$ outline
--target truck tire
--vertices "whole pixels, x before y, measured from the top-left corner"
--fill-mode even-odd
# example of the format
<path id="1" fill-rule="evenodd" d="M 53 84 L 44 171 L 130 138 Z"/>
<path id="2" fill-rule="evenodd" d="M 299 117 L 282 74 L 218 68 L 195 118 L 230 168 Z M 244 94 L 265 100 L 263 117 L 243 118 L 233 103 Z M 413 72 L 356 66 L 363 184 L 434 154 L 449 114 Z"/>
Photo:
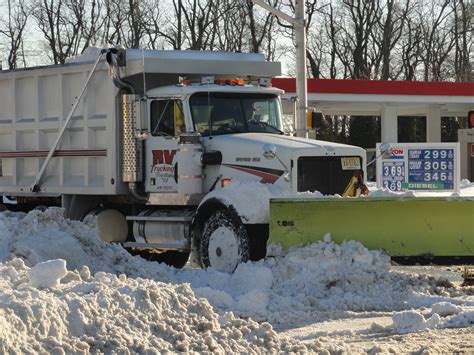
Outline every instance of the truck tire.
<path id="1" fill-rule="evenodd" d="M 246 230 L 239 217 L 234 213 L 228 210 L 220 209 L 212 213 L 205 223 L 202 229 L 202 233 L 199 239 L 198 254 L 199 262 L 202 268 L 212 267 L 223 272 L 234 272 L 239 263 L 243 263 L 249 260 L 249 239 Z"/>
<path id="2" fill-rule="evenodd" d="M 175 267 L 175 268 L 179 269 L 183 268 L 186 264 L 189 258 L 190 253 L 188 252 L 173 251 L 157 252 L 144 250 L 139 252 L 129 251 L 134 255 L 138 255 L 146 260 L 155 262 L 164 263 L 169 266 Z"/>

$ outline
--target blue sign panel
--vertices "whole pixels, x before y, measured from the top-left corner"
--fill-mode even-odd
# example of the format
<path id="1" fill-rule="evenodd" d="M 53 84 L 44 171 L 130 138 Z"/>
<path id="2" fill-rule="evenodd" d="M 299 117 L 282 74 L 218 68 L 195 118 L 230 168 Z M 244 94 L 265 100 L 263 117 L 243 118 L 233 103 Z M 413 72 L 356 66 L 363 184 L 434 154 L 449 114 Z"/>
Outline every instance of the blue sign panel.
<path id="1" fill-rule="evenodd" d="M 382 186 L 389 189 L 393 191 L 403 191 L 403 184 L 405 181 L 405 161 L 386 161 L 388 160 L 382 162 Z"/>
<path id="2" fill-rule="evenodd" d="M 451 191 L 455 191 L 459 192 L 459 178 L 460 174 L 459 155 L 459 143 L 386 143 L 377 145 L 377 188 L 386 188 L 392 191 L 417 190 L 426 191 L 438 191 L 442 192 Z"/>
<path id="3" fill-rule="evenodd" d="M 454 149 L 424 148 L 426 149 L 408 149 L 408 179 L 403 188 L 422 190 L 450 190 L 454 189 Z"/>

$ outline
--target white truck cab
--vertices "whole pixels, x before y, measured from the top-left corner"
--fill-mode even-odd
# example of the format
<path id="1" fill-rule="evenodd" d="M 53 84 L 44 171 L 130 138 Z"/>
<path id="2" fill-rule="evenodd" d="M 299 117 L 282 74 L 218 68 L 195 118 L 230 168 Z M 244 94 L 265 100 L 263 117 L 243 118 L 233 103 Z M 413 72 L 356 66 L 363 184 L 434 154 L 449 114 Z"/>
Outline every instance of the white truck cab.
<path id="1" fill-rule="evenodd" d="M 284 135 L 281 117 L 280 95 L 282 91 L 278 89 L 258 87 L 247 85 L 236 86 L 213 84 L 182 84 L 149 90 L 147 100 L 149 123 L 147 137 L 144 142 L 146 155 L 147 168 L 145 174 L 145 189 L 147 193 L 164 192 L 178 192 L 177 174 L 176 169 L 179 137 L 183 134 L 194 133 L 200 137 L 200 143 L 205 152 L 219 151 L 229 166 L 252 161 L 258 167 L 261 158 L 262 143 L 251 147 L 253 151 L 247 153 L 238 141 L 247 133 Z M 216 179 L 219 175 L 219 169 L 214 165 L 206 165 L 202 185 L 202 191 L 207 192 L 216 187 Z M 228 143 L 226 148 L 218 143 L 223 141 Z M 239 153 L 233 158 L 233 153 Z"/>

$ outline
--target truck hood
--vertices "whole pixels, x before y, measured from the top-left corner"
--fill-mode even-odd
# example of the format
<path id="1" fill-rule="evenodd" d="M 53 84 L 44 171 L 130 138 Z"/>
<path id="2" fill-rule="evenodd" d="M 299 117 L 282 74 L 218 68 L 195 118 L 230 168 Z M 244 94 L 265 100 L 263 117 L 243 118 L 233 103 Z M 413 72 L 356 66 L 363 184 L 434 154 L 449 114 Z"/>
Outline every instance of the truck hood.
<path id="1" fill-rule="evenodd" d="M 351 157 L 361 157 L 362 161 L 361 167 L 365 167 L 366 151 L 360 147 L 274 134 L 256 133 L 240 133 L 201 138 L 205 150 L 216 150 L 222 153 L 222 161 L 220 165 L 206 167 L 207 186 L 215 186 L 217 177 L 221 176 L 225 178 L 238 181 L 255 182 L 274 184 L 279 188 L 286 189 L 293 192 L 297 192 L 298 172 L 297 163 L 301 157 L 332 157 L 336 156 Z M 266 159 L 263 154 L 263 148 L 265 144 L 273 144 L 276 148 L 277 159 Z"/>
<path id="2" fill-rule="evenodd" d="M 324 156 L 325 155 L 344 154 L 361 155 L 365 156 L 365 150 L 359 147 L 348 145 L 324 141 L 274 134 L 250 133 L 242 133 L 238 134 L 214 136 L 208 142 L 212 145 L 220 146 L 222 144 L 228 145 L 228 147 L 251 147 L 259 150 L 254 152 L 261 155 L 261 150 L 264 144 L 274 144 L 277 148 L 277 154 L 281 154 L 289 156 L 296 154 Z"/>

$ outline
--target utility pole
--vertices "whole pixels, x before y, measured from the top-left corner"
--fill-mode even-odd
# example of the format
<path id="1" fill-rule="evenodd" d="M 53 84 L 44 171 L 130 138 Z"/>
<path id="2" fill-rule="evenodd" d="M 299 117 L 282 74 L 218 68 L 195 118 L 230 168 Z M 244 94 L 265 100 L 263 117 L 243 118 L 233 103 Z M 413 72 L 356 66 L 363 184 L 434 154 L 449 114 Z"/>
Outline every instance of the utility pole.
<path id="1" fill-rule="evenodd" d="M 297 105 L 295 125 L 295 129 L 297 137 L 303 137 L 308 138 L 307 121 L 306 115 L 307 109 L 307 91 L 306 68 L 306 41 L 305 0 L 295 0 L 295 17 L 292 17 L 266 3 L 265 0 L 250 0 L 254 3 L 260 6 L 276 16 L 289 23 L 293 28 L 295 32 L 296 52 L 296 91 L 298 99 Z"/>

